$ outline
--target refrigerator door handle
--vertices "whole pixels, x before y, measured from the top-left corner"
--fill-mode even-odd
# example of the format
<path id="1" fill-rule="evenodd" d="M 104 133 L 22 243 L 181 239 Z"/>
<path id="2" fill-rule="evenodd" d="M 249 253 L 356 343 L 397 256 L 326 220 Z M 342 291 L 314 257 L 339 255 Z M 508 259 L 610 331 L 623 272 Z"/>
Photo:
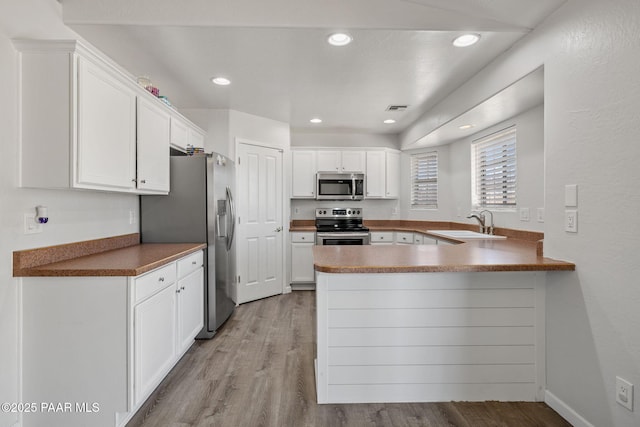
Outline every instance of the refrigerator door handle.
<path id="1" fill-rule="evenodd" d="M 235 223 L 236 219 L 235 206 L 231 190 L 228 186 L 226 189 L 226 193 L 230 209 L 230 214 L 231 230 L 228 234 L 227 241 L 227 250 L 230 250 L 232 246 L 233 240 L 235 236 Z"/>

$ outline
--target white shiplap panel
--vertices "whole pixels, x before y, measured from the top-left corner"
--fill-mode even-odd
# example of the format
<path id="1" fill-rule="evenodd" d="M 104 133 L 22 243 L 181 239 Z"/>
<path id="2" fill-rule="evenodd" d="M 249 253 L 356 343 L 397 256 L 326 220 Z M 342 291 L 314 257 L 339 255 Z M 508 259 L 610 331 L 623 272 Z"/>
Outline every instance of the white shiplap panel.
<path id="1" fill-rule="evenodd" d="M 504 401 L 535 401 L 536 391 L 536 384 L 522 383 L 515 384 L 406 384 L 364 385 L 330 385 L 327 389 L 328 400 L 322 403 L 353 403 L 404 402 L 432 402 L 455 401 L 485 401 L 489 400 Z"/>
<path id="2" fill-rule="evenodd" d="M 535 362 L 535 348 L 532 344 L 522 346 L 421 346 L 385 347 L 329 347 L 328 362 L 330 366 L 365 365 L 401 365 L 440 364 L 445 365 L 468 364 L 531 364 Z"/>
<path id="3" fill-rule="evenodd" d="M 328 310 L 329 328 L 340 327 L 405 327 L 409 328 L 418 327 L 455 327 L 470 326 L 474 327 L 487 326 L 534 326 L 534 308 L 489 308 L 467 309 L 445 309 L 393 309 L 383 310 L 375 309 L 367 310 L 363 309 L 357 310 Z"/>
<path id="4" fill-rule="evenodd" d="M 451 327 L 449 328 L 347 328 L 329 329 L 328 334 L 328 347 L 349 346 L 409 346 L 432 345 L 534 345 L 534 327 Z"/>
<path id="5" fill-rule="evenodd" d="M 535 287 L 535 276 L 541 272 L 475 272 L 465 273 L 461 272 L 449 273 L 437 273 L 409 273 L 399 274 L 395 273 L 357 274 L 329 274 L 330 280 L 328 286 L 328 291 L 366 290 L 441 289 L 498 289 L 531 288 Z"/>
<path id="6" fill-rule="evenodd" d="M 528 289 L 456 289 L 416 290 L 378 290 L 374 291 L 354 290 L 329 292 L 329 309 L 359 308 L 470 308 L 493 307 L 534 307 L 534 289 Z"/>
<path id="7" fill-rule="evenodd" d="M 408 365 L 386 366 L 329 366 L 328 385 L 341 384 L 468 384 L 513 383 L 533 383 L 535 379 L 535 366 L 531 364 L 523 365 Z"/>

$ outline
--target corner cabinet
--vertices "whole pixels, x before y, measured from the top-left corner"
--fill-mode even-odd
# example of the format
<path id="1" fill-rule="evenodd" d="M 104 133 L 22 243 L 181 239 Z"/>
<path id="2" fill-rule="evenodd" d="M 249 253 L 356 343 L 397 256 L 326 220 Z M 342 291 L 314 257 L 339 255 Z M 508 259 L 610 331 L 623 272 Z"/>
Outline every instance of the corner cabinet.
<path id="1" fill-rule="evenodd" d="M 98 51 L 81 41 L 57 41 L 15 40 L 14 44 L 19 54 L 19 85 L 21 138 L 19 148 L 21 161 L 19 183 L 21 187 L 62 189 L 71 188 L 142 194 L 166 194 L 169 190 L 169 149 L 172 117 L 182 117 L 136 83 L 132 76 Z M 202 142 L 202 136 L 195 135 L 194 140 Z"/>

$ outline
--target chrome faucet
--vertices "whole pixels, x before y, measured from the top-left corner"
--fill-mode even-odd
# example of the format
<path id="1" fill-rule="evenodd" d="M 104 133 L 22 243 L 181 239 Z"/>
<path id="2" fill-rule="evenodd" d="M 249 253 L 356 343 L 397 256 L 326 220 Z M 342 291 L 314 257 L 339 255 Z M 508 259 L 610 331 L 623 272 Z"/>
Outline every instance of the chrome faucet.
<path id="1" fill-rule="evenodd" d="M 484 214 L 485 212 L 489 214 L 490 216 L 490 224 L 487 228 L 487 226 L 485 226 L 485 233 L 491 235 L 495 234 L 494 233 L 494 225 L 493 214 L 491 211 L 487 210 L 484 210 L 479 213 L 484 216 Z"/>
<path id="2" fill-rule="evenodd" d="M 493 235 L 494 231 L 494 226 L 493 215 L 491 211 L 487 210 L 483 210 L 475 214 L 473 212 L 466 218 L 470 219 L 473 218 L 477 220 L 479 224 L 480 228 L 480 233 Z M 485 213 L 488 213 L 490 216 L 490 224 L 488 227 L 485 223 L 486 220 Z"/>
<path id="3" fill-rule="evenodd" d="M 472 213 L 466 218 L 470 219 L 473 218 L 477 220 L 479 224 L 480 228 L 480 233 L 485 233 L 485 216 L 481 213 Z"/>

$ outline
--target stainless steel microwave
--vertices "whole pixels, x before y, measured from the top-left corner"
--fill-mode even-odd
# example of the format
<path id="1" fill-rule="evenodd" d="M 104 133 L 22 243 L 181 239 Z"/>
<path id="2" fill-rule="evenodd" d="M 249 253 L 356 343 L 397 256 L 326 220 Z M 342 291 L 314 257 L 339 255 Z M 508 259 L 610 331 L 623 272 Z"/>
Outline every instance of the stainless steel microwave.
<path id="1" fill-rule="evenodd" d="M 317 172 L 317 186 L 316 199 L 321 200 L 364 200 L 364 173 L 354 172 L 345 172 L 341 173 L 329 172 Z"/>

